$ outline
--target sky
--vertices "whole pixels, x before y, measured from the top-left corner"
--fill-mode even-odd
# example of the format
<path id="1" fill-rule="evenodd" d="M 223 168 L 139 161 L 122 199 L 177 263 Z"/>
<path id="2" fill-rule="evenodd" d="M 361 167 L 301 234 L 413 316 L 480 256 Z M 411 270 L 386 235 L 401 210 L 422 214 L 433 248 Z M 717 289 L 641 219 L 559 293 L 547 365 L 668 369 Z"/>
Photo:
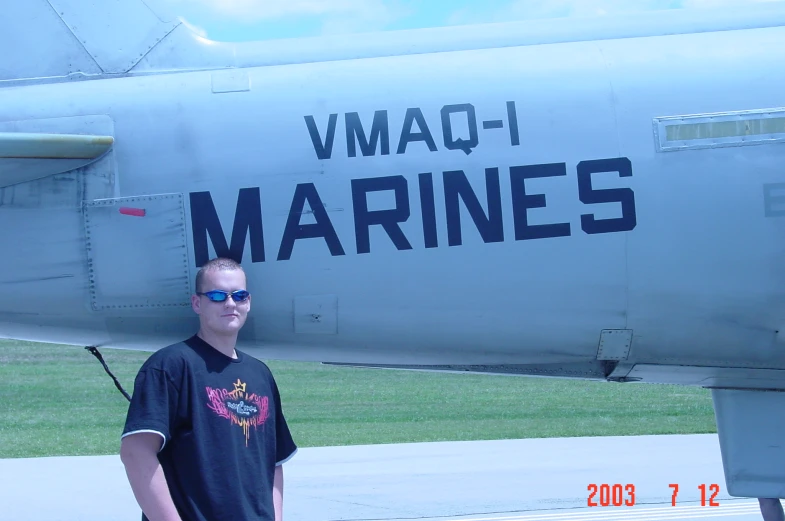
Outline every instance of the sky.
<path id="1" fill-rule="evenodd" d="M 232 42 L 404 29 L 575 16 L 587 16 L 666 9 L 689 9 L 737 6 L 774 0 L 152 0 L 186 21 L 203 36 L 212 40 Z"/>

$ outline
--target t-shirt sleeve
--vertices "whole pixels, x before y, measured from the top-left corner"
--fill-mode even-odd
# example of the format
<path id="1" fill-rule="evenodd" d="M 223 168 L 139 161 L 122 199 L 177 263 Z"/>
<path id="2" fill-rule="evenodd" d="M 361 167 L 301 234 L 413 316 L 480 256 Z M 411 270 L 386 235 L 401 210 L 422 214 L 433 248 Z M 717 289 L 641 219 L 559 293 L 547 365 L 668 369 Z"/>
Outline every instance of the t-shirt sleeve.
<path id="1" fill-rule="evenodd" d="M 281 465 L 293 457 L 297 451 L 297 447 L 292 437 L 283 413 L 279 391 L 274 378 L 272 384 L 274 399 L 275 410 L 276 440 L 276 466 Z"/>
<path id="2" fill-rule="evenodd" d="M 165 371 L 155 367 L 143 367 L 137 375 L 134 384 L 134 389 L 127 415 L 122 437 L 141 432 L 157 433 L 163 438 L 161 448 L 171 439 L 171 427 L 176 416 L 176 409 L 178 398 L 176 389 L 171 383 Z"/>

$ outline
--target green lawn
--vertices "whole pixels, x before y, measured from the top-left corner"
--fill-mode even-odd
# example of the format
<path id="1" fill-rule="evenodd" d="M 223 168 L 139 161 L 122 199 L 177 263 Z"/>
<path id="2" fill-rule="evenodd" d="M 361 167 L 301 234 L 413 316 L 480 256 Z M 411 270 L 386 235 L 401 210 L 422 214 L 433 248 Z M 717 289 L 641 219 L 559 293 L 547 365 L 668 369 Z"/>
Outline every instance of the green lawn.
<path id="1" fill-rule="evenodd" d="M 268 361 L 281 390 L 284 410 L 296 442 L 300 447 L 405 442 L 580 436 L 698 433 L 716 432 L 711 399 L 708 390 L 674 386 L 612 383 L 521 377 L 426 373 L 324 366 L 314 363 Z M 128 404 L 95 358 L 82 348 L 0 340 L 0 458 L 66 455 L 116 454 Z M 101 354 L 128 392 L 132 392 L 134 374 L 150 353 L 104 349 Z"/>

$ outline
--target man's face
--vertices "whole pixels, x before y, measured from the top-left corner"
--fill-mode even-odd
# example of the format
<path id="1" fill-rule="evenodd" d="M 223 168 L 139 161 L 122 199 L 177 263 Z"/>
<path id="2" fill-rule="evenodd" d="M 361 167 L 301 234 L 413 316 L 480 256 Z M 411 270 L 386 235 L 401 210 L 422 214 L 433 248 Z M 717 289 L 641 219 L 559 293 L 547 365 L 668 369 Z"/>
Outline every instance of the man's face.
<path id="1" fill-rule="evenodd" d="M 250 309 L 251 297 L 243 302 L 235 302 L 230 296 L 223 302 L 213 302 L 203 295 L 192 295 L 192 308 L 199 315 L 202 328 L 218 335 L 224 335 L 235 334 L 241 329 L 245 322 Z M 229 292 L 246 289 L 246 278 L 243 270 L 210 270 L 204 273 L 203 285 L 200 292 L 204 293 L 214 290 L 221 290 Z"/>

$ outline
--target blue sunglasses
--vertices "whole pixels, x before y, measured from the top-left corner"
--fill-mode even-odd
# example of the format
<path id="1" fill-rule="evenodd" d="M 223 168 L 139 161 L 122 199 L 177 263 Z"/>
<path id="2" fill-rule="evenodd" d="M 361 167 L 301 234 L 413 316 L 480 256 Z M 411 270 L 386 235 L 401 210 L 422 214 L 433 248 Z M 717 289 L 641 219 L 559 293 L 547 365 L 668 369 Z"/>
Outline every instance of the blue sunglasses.
<path id="1" fill-rule="evenodd" d="M 224 302 L 230 296 L 236 302 L 244 302 L 249 298 L 250 294 L 247 290 L 237 290 L 232 293 L 221 290 L 213 290 L 203 293 L 197 292 L 198 295 L 203 295 L 213 302 Z"/>

